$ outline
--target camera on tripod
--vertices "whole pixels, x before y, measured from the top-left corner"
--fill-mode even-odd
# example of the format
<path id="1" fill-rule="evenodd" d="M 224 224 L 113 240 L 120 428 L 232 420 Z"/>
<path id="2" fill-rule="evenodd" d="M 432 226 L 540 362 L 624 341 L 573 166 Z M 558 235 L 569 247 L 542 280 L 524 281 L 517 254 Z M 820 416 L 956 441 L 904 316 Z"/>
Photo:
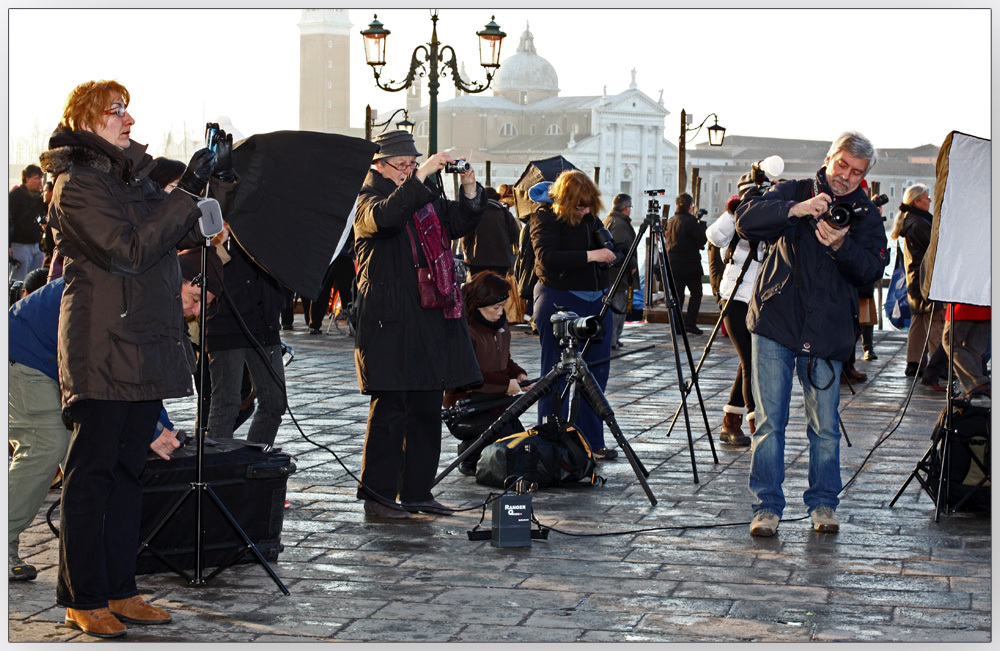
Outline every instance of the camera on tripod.
<path id="1" fill-rule="evenodd" d="M 460 159 L 450 163 L 446 163 L 443 171 L 447 173 L 455 173 L 453 174 L 465 173 L 471 170 L 471 164 L 464 160 Z"/>
<path id="2" fill-rule="evenodd" d="M 560 310 L 551 316 L 550 321 L 553 326 L 553 334 L 558 341 L 571 340 L 587 340 L 601 335 L 603 331 L 603 326 L 598 315 L 582 317 L 572 311 Z"/>

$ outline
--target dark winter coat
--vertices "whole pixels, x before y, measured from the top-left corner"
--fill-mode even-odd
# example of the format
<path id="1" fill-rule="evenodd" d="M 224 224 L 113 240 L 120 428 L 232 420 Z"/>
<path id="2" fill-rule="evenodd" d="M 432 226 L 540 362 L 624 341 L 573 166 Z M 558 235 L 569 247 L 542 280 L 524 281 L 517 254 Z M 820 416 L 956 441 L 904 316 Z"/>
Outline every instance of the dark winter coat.
<path id="1" fill-rule="evenodd" d="M 66 284 L 60 307 L 58 346 L 59 379 L 64 408 L 81 399 L 144 401 L 192 395 L 192 353 L 186 337 L 180 293 L 182 278 L 176 250 L 178 243 L 195 244 L 204 240 L 196 236 L 186 241 L 200 213 L 193 198 L 180 190 L 167 195 L 147 177 L 154 164 L 144 145 L 133 142 L 123 151 L 93 133 L 58 129 L 50 139 L 49 150 L 41 155 L 42 168 L 56 177 L 48 216 L 56 231 L 56 246 L 64 256 L 63 276 Z M 225 207 L 235 190 L 235 184 L 213 181 L 212 195 Z"/>
<path id="2" fill-rule="evenodd" d="M 416 240 L 420 266 L 426 266 L 414 226 L 414 213 L 432 201 L 441 226 L 451 241 L 476 230 L 483 212 L 483 189 L 479 185 L 477 198 L 470 200 L 461 193 L 458 202 L 440 198 L 430 186 L 421 182 L 413 175 L 399 187 L 373 169 L 368 175 L 359 197 L 354 225 L 355 247 L 358 264 L 356 309 L 358 318 L 355 340 L 355 360 L 359 386 L 362 393 L 374 391 L 420 391 L 451 388 L 478 383 L 482 379 L 473 353 L 465 318 L 446 319 L 441 309 L 421 308 L 407 225 Z"/>
<path id="3" fill-rule="evenodd" d="M 684 278 L 699 277 L 703 275 L 700 251 L 705 247 L 707 240 L 706 234 L 707 224 L 686 212 L 679 212 L 667 220 L 664 230 L 664 239 L 671 271 L 678 278 Z"/>
<path id="4" fill-rule="evenodd" d="M 587 260 L 587 252 L 596 248 L 594 233 L 604 225 L 594 214 L 586 213 L 578 226 L 573 226 L 557 217 L 552 205 L 544 204 L 532 215 L 530 229 L 532 245 L 535 253 L 535 274 L 544 285 L 555 289 L 589 291 L 606 289 L 610 284 L 608 268 Z"/>
<path id="5" fill-rule="evenodd" d="M 900 209 L 905 215 L 899 236 L 902 240 L 902 247 L 907 285 L 907 297 L 911 313 L 916 314 L 921 314 L 930 312 L 934 306 L 934 301 L 930 301 L 921 293 L 921 263 L 925 256 L 930 240 L 932 228 L 932 214 L 916 207 L 903 204 Z"/>
<path id="6" fill-rule="evenodd" d="M 612 211 L 604 220 L 604 225 L 609 231 L 616 245 L 616 250 L 627 252 L 636 237 L 636 232 L 631 223 L 630 216 L 617 211 Z M 638 290 L 638 254 L 631 256 L 626 275 L 621 287 L 623 289 L 631 285 Z M 619 267 L 612 266 L 612 274 L 618 274 L 621 262 L 619 262 Z"/>
<path id="7" fill-rule="evenodd" d="M 33 192 L 21 184 L 9 192 L 9 231 L 11 243 L 28 244 L 39 244 L 42 238 L 42 228 L 37 219 L 46 213 L 46 207 L 40 193 Z"/>
<path id="8" fill-rule="evenodd" d="M 516 220 L 505 206 L 496 201 L 489 200 L 479 227 L 472 233 L 462 238 L 462 247 L 467 264 L 475 266 L 502 267 L 511 267 L 520 231 Z"/>
<path id="9" fill-rule="evenodd" d="M 858 288 L 880 279 L 887 261 L 885 232 L 880 214 L 860 187 L 847 196 L 836 197 L 835 201 L 847 201 L 864 209 L 863 217 L 855 218 L 839 249 L 834 251 L 819 242 L 804 218 L 788 218 L 788 211 L 804 197 L 812 196 L 812 180 L 782 182 L 774 186 L 761 196 L 746 198 L 736 210 L 737 234 L 750 241 L 767 241 L 770 248 L 757 276 L 747 318 L 747 326 L 750 331 L 779 343 L 799 355 L 848 362 L 855 348 L 855 332 L 858 325 Z M 825 173 L 822 168 L 817 175 L 819 191 L 834 197 L 825 180 Z M 810 189 L 800 195 L 800 184 Z"/>
<path id="10" fill-rule="evenodd" d="M 272 346 L 280 343 L 280 313 L 285 306 L 285 296 L 281 285 L 271 276 L 261 269 L 236 241 L 231 237 L 223 244 L 231 259 L 224 265 L 223 282 L 228 299 L 224 296 L 217 297 L 217 307 L 209 311 L 206 327 L 206 348 L 210 352 L 254 347 L 230 307 L 230 299 L 254 340 L 262 346 Z"/>

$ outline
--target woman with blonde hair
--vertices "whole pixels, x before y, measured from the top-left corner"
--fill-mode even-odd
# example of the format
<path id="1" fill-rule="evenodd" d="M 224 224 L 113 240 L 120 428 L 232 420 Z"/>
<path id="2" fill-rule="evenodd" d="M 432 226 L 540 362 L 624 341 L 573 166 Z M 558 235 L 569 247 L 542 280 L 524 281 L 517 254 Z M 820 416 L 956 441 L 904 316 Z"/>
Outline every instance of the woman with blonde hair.
<path id="1" fill-rule="evenodd" d="M 594 234 L 604 227 L 599 217 L 602 207 L 599 190 L 586 174 L 576 169 L 562 172 L 548 191 L 552 204 L 544 204 L 531 216 L 530 227 L 531 242 L 535 253 L 535 272 L 539 279 L 534 291 L 534 318 L 540 334 L 541 354 L 541 373 L 548 373 L 560 357 L 559 342 L 555 339 L 550 318 L 560 307 L 574 312 L 581 317 L 596 315 L 600 312 L 606 289 L 610 284 L 609 264 L 615 260 L 615 253 L 599 244 Z M 609 460 L 617 457 L 617 452 L 605 446 L 602 420 L 582 396 L 575 426 L 586 437 L 596 459 Z M 606 311 L 602 333 L 596 337 L 585 358 L 589 362 L 608 358 L 614 338 L 612 312 Z M 606 388 L 610 365 L 605 363 L 590 368 L 602 391 Z M 551 393 L 538 402 L 539 425 L 544 417 L 552 414 L 553 398 Z M 562 403 L 562 418 L 567 417 L 568 401 Z M 561 392 L 565 382 L 563 377 L 555 391 Z"/>

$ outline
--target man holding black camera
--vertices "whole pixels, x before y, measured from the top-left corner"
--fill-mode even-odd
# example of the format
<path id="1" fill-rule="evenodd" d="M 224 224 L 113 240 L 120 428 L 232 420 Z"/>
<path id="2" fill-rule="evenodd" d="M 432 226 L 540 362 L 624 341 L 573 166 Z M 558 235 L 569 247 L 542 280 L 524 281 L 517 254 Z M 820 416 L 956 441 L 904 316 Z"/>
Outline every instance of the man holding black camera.
<path id="1" fill-rule="evenodd" d="M 770 250 L 757 277 L 747 319 L 752 338 L 752 381 L 756 407 L 756 430 L 753 436 L 749 486 L 756 498 L 750 532 L 753 536 L 774 536 L 785 505 L 781 484 L 784 478 L 784 441 L 794 372 L 802 385 L 809 450 L 809 486 L 803 495 L 815 531 L 834 534 L 840 527 L 836 513 L 841 487 L 839 448 L 839 382 L 842 366 L 852 356 L 858 319 L 857 287 L 879 280 L 887 263 L 887 241 L 879 213 L 859 185 L 878 159 L 873 144 L 857 132 L 844 132 L 832 143 L 823 166 L 812 179 L 782 182 L 761 193 L 768 180 L 756 169 L 740 178 L 741 203 L 736 211 L 737 233 L 749 241 L 768 242 Z"/>

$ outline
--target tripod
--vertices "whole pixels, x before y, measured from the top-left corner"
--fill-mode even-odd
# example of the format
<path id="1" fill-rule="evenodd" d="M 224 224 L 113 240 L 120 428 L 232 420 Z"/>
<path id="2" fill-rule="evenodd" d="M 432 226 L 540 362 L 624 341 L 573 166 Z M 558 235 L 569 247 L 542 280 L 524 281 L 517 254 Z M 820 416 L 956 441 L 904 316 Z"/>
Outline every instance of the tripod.
<path id="1" fill-rule="evenodd" d="M 286 596 L 290 593 L 255 545 L 225 506 L 210 485 L 203 480 L 204 441 L 208 431 L 203 410 L 203 401 L 198 398 L 196 416 L 196 436 L 197 444 L 196 467 L 196 479 L 174 504 L 141 544 L 137 553 L 149 552 L 192 585 L 206 585 L 212 578 L 250 552 Z M 193 496 L 195 500 L 195 576 L 191 576 L 150 545 L 155 538 L 188 499 Z M 234 532 L 243 541 L 245 546 L 237 550 L 227 562 L 220 564 L 208 577 L 203 577 L 204 553 L 204 523 L 203 496 L 208 496 Z M 210 237 L 206 237 L 201 256 L 201 273 L 193 282 L 201 287 L 199 334 L 200 355 L 198 365 L 200 391 L 206 391 L 205 365 L 206 361 L 206 305 L 207 251 L 210 244 Z"/>
<path id="2" fill-rule="evenodd" d="M 513 402 L 474 442 L 434 479 L 433 485 L 437 484 L 468 457 L 479 452 L 497 436 L 499 432 L 512 423 L 530 407 L 556 387 L 559 379 L 565 377 L 567 385 L 574 387 L 574 397 L 582 395 L 608 427 L 623 453 L 628 460 L 651 504 L 656 505 L 657 501 L 646 480 L 649 474 L 622 433 L 609 403 L 578 349 L 578 340 L 583 333 L 577 331 L 580 321 L 600 324 L 595 317 L 579 319 L 575 313 L 562 311 L 554 314 L 551 320 L 562 350 L 560 361 L 530 389 Z M 560 397 L 556 391 L 553 411 L 556 415 L 561 413 Z M 574 421 L 572 414 L 569 425 Z"/>
<path id="3" fill-rule="evenodd" d="M 655 265 L 664 286 L 664 298 L 670 312 L 671 340 L 681 399 L 681 406 L 677 409 L 683 411 L 687 434 L 694 483 L 699 483 L 697 467 L 694 452 L 694 444 L 688 409 L 688 396 L 693 386 L 704 422 L 714 463 L 718 465 L 718 459 L 698 379 L 698 371 L 695 367 L 683 321 L 681 309 L 682 296 L 678 302 L 672 270 L 667 255 L 662 223 L 659 218 L 660 206 L 654 196 L 665 193 L 663 190 L 648 190 L 644 192 L 650 196 L 646 217 L 640 227 L 636 242 L 640 239 L 646 228 L 650 229 L 651 236 L 655 243 L 656 249 L 650 248 L 647 258 L 647 283 L 649 283 L 654 262 L 652 258 L 655 252 Z M 690 380 L 685 383 L 683 370 L 678 343 L 679 334 L 683 343 L 691 376 Z"/>

